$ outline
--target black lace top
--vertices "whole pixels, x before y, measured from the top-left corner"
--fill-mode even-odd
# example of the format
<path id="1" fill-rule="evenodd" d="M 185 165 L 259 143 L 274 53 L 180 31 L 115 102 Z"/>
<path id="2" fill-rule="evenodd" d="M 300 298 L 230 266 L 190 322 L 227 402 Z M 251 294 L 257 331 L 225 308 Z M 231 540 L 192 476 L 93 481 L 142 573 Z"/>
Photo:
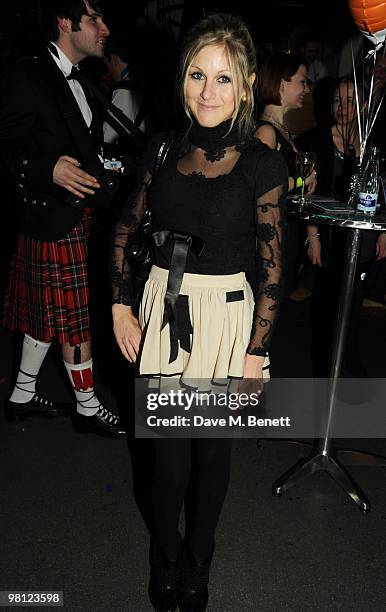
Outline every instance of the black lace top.
<path id="1" fill-rule="evenodd" d="M 113 301 L 129 305 L 133 302 L 130 263 L 123 257 L 127 241 L 134 240 L 147 206 L 152 210 L 153 231 L 172 230 L 195 235 L 205 241 L 205 248 L 199 257 L 192 252 L 188 253 L 185 271 L 191 273 L 218 275 L 256 271 L 256 240 L 258 245 L 259 271 L 254 273 L 256 304 L 254 321 L 248 353 L 259 355 L 266 354 L 281 294 L 281 278 L 282 213 L 288 177 L 282 156 L 255 139 L 240 144 L 235 128 L 225 139 L 221 138 L 229 127 L 229 121 L 214 128 L 203 128 L 194 124 L 189 134 L 177 137 L 154 183 L 150 188 L 154 163 L 162 137 L 156 138 L 146 152 L 138 186 L 125 207 L 115 230 L 113 256 Z M 155 249 L 154 263 L 161 268 L 169 269 L 172 246 L 168 243 Z"/>

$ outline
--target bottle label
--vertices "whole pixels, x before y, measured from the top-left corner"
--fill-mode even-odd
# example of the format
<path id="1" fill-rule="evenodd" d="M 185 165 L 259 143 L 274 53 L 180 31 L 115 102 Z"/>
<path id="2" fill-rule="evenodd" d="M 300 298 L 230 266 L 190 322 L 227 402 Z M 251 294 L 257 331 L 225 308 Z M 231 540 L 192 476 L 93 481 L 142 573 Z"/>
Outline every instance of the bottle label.
<path id="1" fill-rule="evenodd" d="M 376 211 L 378 195 L 379 194 L 359 192 L 358 195 L 358 202 L 357 209 L 364 212 L 371 213 Z"/>

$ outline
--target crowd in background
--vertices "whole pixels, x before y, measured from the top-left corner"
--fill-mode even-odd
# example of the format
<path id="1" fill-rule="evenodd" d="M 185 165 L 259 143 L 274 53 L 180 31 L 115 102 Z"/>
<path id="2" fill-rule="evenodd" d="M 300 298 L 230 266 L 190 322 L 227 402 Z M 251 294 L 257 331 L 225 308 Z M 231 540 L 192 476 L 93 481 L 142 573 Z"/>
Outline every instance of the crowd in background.
<path id="1" fill-rule="evenodd" d="M 105 96 L 113 101 L 146 135 L 149 142 L 155 133 L 169 130 L 178 126 L 179 120 L 174 97 L 174 77 L 181 27 L 171 26 L 156 20 L 149 20 L 148 14 L 137 19 L 137 25 L 128 27 L 120 25 L 112 28 L 103 61 L 92 59 L 84 61 L 89 75 Z M 316 33 L 309 24 L 300 23 L 287 32 L 287 37 L 272 37 L 272 41 L 255 40 L 259 67 L 273 54 L 281 51 L 299 54 L 306 62 L 308 87 L 301 108 L 287 109 L 285 123 L 292 137 L 296 138 L 328 120 L 334 88 L 338 79 L 353 73 L 352 49 L 356 65 L 362 66 L 364 58 L 371 45 L 359 32 L 340 44 Z M 288 254 L 289 260 L 286 269 L 286 297 L 298 301 L 311 297 L 314 274 L 301 235 L 294 238 L 299 246 Z M 7 230 L 3 232 L 0 249 L 2 262 L 0 282 L 0 296 L 4 295 L 11 255 L 16 235 L 17 221 L 12 203 L 13 193 L 7 182 L 7 176 L 2 176 L 3 192 L 3 201 L 7 202 Z M 386 274 L 383 261 L 370 268 L 372 283 L 367 283 L 365 305 L 369 311 L 384 312 L 383 278 Z M 9 35 L 2 37 L 1 61 L 4 68 L 18 57 L 28 55 L 33 48 L 30 31 L 27 39 Z M 118 133 L 112 122 L 105 121 L 104 139 L 116 154 L 133 154 L 131 138 Z M 373 142 L 381 146 L 381 170 L 385 167 L 383 135 L 384 113 L 382 107 L 373 134 Z M 107 245 L 106 227 L 111 228 L 111 222 L 103 212 L 96 228 L 96 237 Z M 97 248 L 96 259 L 101 265 L 102 253 Z M 17 20 L 11 23 L 17 33 Z M 157 69 L 154 69 L 154 57 L 157 57 Z M 260 113 L 256 108 L 256 120 Z"/>

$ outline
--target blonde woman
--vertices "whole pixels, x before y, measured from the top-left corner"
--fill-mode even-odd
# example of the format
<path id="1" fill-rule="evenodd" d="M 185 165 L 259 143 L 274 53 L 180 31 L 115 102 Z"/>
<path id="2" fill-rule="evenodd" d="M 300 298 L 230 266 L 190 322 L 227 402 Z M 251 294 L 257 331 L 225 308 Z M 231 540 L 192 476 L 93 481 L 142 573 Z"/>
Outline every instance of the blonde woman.
<path id="1" fill-rule="evenodd" d="M 153 184 L 152 173 L 160 139 L 150 146 L 136 193 L 129 201 L 116 230 L 115 243 L 113 316 L 115 336 L 123 354 L 145 376 L 177 376 L 187 379 L 241 378 L 260 379 L 264 377 L 268 362 L 267 352 L 281 295 L 281 257 L 282 223 L 281 201 L 287 190 L 287 173 L 281 156 L 254 138 L 253 110 L 256 63 L 254 46 L 247 28 L 240 19 L 229 15 L 212 15 L 197 23 L 186 36 L 180 61 L 178 91 L 187 119 L 187 127 L 175 140 Z M 153 488 L 154 544 L 151 548 L 150 600 L 157 611 L 176 610 L 201 612 L 207 608 L 209 571 L 214 548 L 214 536 L 228 486 L 231 449 L 231 439 L 161 439 L 155 441 L 155 470 Z M 138 320 L 132 312 L 131 266 L 124 258 L 124 249 L 135 237 L 146 207 L 151 207 L 154 234 L 157 244 L 154 255 L 155 264 L 145 287 Z M 254 270 L 256 239 L 259 245 L 261 273 L 253 278 L 257 297 L 255 306 L 251 287 L 246 280 L 246 272 Z M 185 492 L 191 484 L 190 504 L 185 508 L 186 526 L 183 544 L 178 529 Z"/>

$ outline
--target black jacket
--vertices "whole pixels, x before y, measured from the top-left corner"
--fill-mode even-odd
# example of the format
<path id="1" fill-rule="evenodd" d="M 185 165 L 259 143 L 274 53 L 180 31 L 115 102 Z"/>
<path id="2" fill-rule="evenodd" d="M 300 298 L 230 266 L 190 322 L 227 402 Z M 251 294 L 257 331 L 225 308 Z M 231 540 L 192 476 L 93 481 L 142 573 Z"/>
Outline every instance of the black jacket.
<path id="1" fill-rule="evenodd" d="M 53 183 L 53 169 L 59 157 L 65 154 L 74 157 L 83 163 L 80 153 L 68 129 L 58 105 L 58 97 L 69 92 L 68 83 L 47 51 L 38 56 L 21 60 L 6 70 L 2 77 L 0 85 L 0 163 L 16 189 L 17 200 L 20 205 L 20 232 L 43 241 L 58 240 L 70 231 L 81 219 L 83 212 L 83 205 L 76 208 L 65 203 L 69 192 Z M 90 136 L 96 144 L 101 138 L 102 122 L 95 104 L 89 95 L 85 92 L 93 114 Z M 74 98 L 75 104 L 82 118 L 81 112 Z"/>

